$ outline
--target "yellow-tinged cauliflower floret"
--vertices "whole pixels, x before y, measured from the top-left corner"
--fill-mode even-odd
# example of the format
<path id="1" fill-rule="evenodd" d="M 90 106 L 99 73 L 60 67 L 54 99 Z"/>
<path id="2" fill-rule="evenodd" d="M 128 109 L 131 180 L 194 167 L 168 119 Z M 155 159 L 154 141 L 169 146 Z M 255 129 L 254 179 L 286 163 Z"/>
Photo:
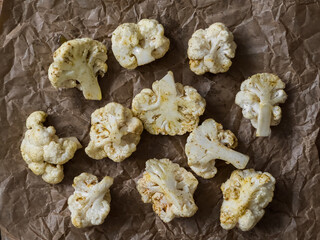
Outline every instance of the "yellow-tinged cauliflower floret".
<path id="1" fill-rule="evenodd" d="M 56 88 L 72 88 L 76 87 L 83 91 L 83 94 L 86 99 L 93 100 L 101 100 L 102 97 L 100 87 L 98 83 L 97 77 L 99 74 L 102 78 L 107 70 L 107 64 L 105 63 L 107 59 L 107 49 L 105 45 L 98 41 L 88 38 L 72 39 L 64 43 L 55 51 L 53 57 L 54 61 L 50 66 L 48 72 L 49 79 L 52 85 Z"/>
<path id="2" fill-rule="evenodd" d="M 82 147 L 78 140 L 74 137 L 64 138 L 59 138 L 55 135 L 55 131 L 54 127 L 44 127 L 42 122 L 45 122 L 47 115 L 45 112 L 41 111 L 34 112 L 27 118 L 26 125 L 28 129 L 25 134 L 25 136 L 21 144 L 21 153 L 29 168 L 37 175 L 42 175 L 43 180 L 49 183 L 54 184 L 61 182 L 64 176 L 63 171 L 63 167 L 62 165 L 72 159 L 77 149 Z"/>
<path id="3" fill-rule="evenodd" d="M 236 44 L 233 39 L 233 35 L 223 23 L 214 23 L 208 28 L 204 30 L 200 29 L 193 33 L 191 38 L 188 43 L 188 54 L 190 69 L 197 74 L 201 75 L 207 72 L 215 73 L 222 73 L 228 71 L 232 63 L 230 59 L 235 57 Z"/>
<path id="4" fill-rule="evenodd" d="M 268 73 L 263 73 L 259 74 L 255 74 L 246 80 L 241 84 L 241 91 L 236 94 L 235 103 L 242 108 L 242 112 L 244 117 L 251 120 L 253 127 L 257 129 L 256 136 L 264 137 L 270 135 L 271 131 L 270 126 L 275 126 L 279 124 L 281 120 L 282 114 L 281 109 L 278 105 L 285 102 L 287 98 L 287 95 L 283 89 L 285 88 L 285 84 L 278 76 Z"/>
<path id="5" fill-rule="evenodd" d="M 245 168 L 249 160 L 248 156 L 231 149 L 237 147 L 237 139 L 233 133 L 229 130 L 223 130 L 223 126 L 212 119 L 207 119 L 191 133 L 187 139 L 185 150 L 188 160 L 188 164 L 193 171 L 198 175 L 206 179 L 212 178 L 216 175 L 217 171 L 215 164 L 216 159 L 220 159 L 232 164 L 234 166 L 239 169 Z"/>
<path id="6" fill-rule="evenodd" d="M 167 135 L 182 135 L 188 132 L 190 132 L 197 127 L 199 121 L 199 117 L 204 113 L 206 102 L 197 91 L 197 90 L 189 86 L 183 86 L 182 84 L 174 82 L 173 72 L 169 71 L 167 75 L 160 80 L 156 81 L 152 84 L 152 89 L 144 89 L 134 97 L 132 104 L 132 111 L 144 124 L 145 129 L 150 133 L 156 135 L 160 134 Z"/>
<path id="7" fill-rule="evenodd" d="M 137 187 L 144 203 L 153 203 L 153 210 L 158 214 L 162 221 L 169 222 L 176 217 L 190 217 L 194 215 L 198 209 L 193 198 L 193 194 L 197 187 L 198 183 L 197 179 L 189 172 L 175 163 L 173 163 L 168 159 L 151 159 L 146 162 L 146 168 L 142 178 L 138 180 Z"/>
<path id="8" fill-rule="evenodd" d="M 263 216 L 265 212 L 264 208 L 272 201 L 275 184 L 275 180 L 273 176 L 266 172 L 254 171 L 254 169 L 249 169 L 245 170 L 234 170 L 230 177 L 226 182 L 222 184 L 221 188 L 224 200 L 221 208 L 220 219 L 222 228 L 229 230 L 237 226 L 243 231 L 247 231 L 253 228 Z"/>
<path id="9" fill-rule="evenodd" d="M 167 51 L 168 51 L 170 43 L 169 39 L 164 36 L 164 30 L 163 26 L 153 19 L 143 19 L 136 24 L 132 23 L 125 23 L 119 26 L 115 30 L 112 35 L 112 50 L 117 60 L 123 68 L 133 69 L 138 66 L 147 64 L 151 62 L 164 56 Z"/>
<path id="10" fill-rule="evenodd" d="M 110 207 L 111 197 L 109 189 L 113 183 L 113 178 L 106 176 L 99 182 L 97 177 L 91 174 L 87 173 L 83 173 L 78 176 L 74 178 L 73 186 L 75 190 L 73 194 L 69 197 L 68 202 L 68 206 L 71 213 L 71 219 L 74 226 L 78 228 L 82 228 L 94 225 L 99 225 L 103 223 L 110 211 Z"/>
<path id="11" fill-rule="evenodd" d="M 143 130 L 143 124 L 138 118 L 134 117 L 130 109 L 127 108 L 117 103 L 113 102 L 106 105 L 105 107 L 98 109 L 92 113 L 91 118 L 90 143 L 85 149 L 88 156 L 98 160 L 107 157 L 116 162 L 120 162 L 129 157 L 136 149 L 136 147 L 140 140 L 140 136 Z"/>

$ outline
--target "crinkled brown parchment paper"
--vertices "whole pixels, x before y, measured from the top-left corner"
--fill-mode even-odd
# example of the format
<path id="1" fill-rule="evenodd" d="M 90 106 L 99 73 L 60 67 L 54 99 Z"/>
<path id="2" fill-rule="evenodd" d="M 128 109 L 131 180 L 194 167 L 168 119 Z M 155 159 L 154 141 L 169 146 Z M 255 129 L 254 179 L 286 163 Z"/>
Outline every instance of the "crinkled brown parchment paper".
<path id="1" fill-rule="evenodd" d="M 320 170 L 316 141 L 319 131 L 319 116 L 320 12 L 320 1 L 197 1 L 153 0 L 132 1 L 80 0 L 76 1 L 58 0 L 3 0 L 0 21 L 0 117 L 1 121 L 0 172 L 0 228 L 4 239 L 162 239 L 320 239 L 320 196 L 319 192 Z M 96 109 L 114 100 L 130 108 L 133 96 L 165 75 L 169 69 L 173 71 L 176 81 L 195 87 L 207 101 L 206 111 L 201 120 L 212 117 L 237 135 L 240 143 L 238 150 L 251 156 L 248 167 L 270 172 L 277 180 L 274 200 L 266 209 L 266 215 L 251 232 L 242 232 L 236 229 L 229 231 L 223 230 L 219 224 L 219 215 L 222 198 L 220 186 L 229 176 L 234 167 L 218 162 L 218 175 L 210 180 L 199 179 L 199 185 L 194 197 L 199 209 L 194 217 L 174 220 L 168 224 L 163 223 L 153 212 L 150 204 L 143 204 L 134 184 L 144 169 L 145 161 L 151 158 L 169 158 L 187 168 L 184 146 L 187 136 L 153 136 L 145 132 L 136 152 L 128 159 L 121 163 L 115 163 L 108 159 L 97 161 L 86 156 L 83 149 L 77 152 L 74 158 L 65 165 L 65 177 L 62 183 L 53 186 L 46 183 L 28 169 L 20 154 L 19 148 L 25 129 L 25 119 L 34 110 L 44 110 L 49 114 L 48 123 L 56 127 L 58 136 L 76 136 L 85 147 L 89 140 L 90 115 Z M 108 50 L 108 73 L 100 80 L 103 96 L 102 101 L 87 101 L 77 89 L 57 91 L 50 85 L 47 74 L 53 51 L 58 48 L 61 34 L 67 38 L 90 37 L 106 43 Z M 268 138 L 255 138 L 255 132 L 248 120 L 243 118 L 239 107 L 234 104 L 234 99 L 242 81 L 250 75 L 261 72 L 271 72 L 280 76 L 287 85 L 288 101 L 282 105 L 283 118 L 279 126 L 272 128 L 272 135 Z M 136 22 L 143 18 L 154 18 L 164 25 L 166 35 L 171 41 L 170 50 L 163 58 L 145 66 L 132 70 L 121 68 L 112 54 L 110 37 L 114 29 L 121 23 Z M 205 28 L 217 21 L 224 22 L 234 34 L 238 48 L 230 71 L 223 74 L 197 76 L 189 70 L 187 55 L 187 43 L 194 30 Z M 84 229 L 77 229 L 72 226 L 66 199 L 73 193 L 72 178 L 85 171 L 95 174 L 99 177 L 110 175 L 116 179 L 111 189 L 112 198 L 111 211 L 103 225 Z"/>

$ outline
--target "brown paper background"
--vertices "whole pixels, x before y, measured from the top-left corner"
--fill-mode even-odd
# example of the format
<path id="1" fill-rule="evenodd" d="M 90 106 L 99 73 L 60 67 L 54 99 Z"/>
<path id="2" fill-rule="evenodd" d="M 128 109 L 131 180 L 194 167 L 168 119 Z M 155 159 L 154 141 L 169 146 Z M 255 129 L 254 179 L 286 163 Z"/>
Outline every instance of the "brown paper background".
<path id="1" fill-rule="evenodd" d="M 318 152 L 315 144 L 319 131 L 319 118 L 320 8 L 319 1 L 256 1 L 201 1 L 147 0 L 137 1 L 121 0 L 117 1 L 97 0 L 88 1 L 46 0 L 4 0 L 0 18 L 0 117 L 1 121 L 0 172 L 0 226 L 3 239 L 213 239 L 320 239 L 320 211 L 319 190 L 320 170 Z M 165 75 L 168 70 L 172 70 L 176 81 L 196 88 L 207 101 L 206 111 L 201 120 L 211 117 L 235 133 L 239 140 L 238 150 L 251 156 L 248 167 L 270 172 L 277 180 L 274 198 L 266 209 L 266 214 L 252 231 L 242 232 L 236 229 L 229 231 L 223 230 L 219 224 L 219 215 L 222 198 L 220 186 L 227 179 L 234 168 L 218 161 L 218 174 L 211 181 L 198 178 L 199 184 L 194 197 L 199 210 L 193 217 L 174 220 L 166 225 L 153 212 L 150 204 L 143 204 L 135 187 L 135 182 L 143 171 L 146 160 L 152 158 L 168 158 L 187 168 L 184 146 L 187 136 L 153 136 L 145 132 L 136 152 L 128 159 L 121 163 L 115 163 L 108 159 L 97 161 L 86 156 L 83 149 L 79 150 L 73 159 L 65 165 L 65 178 L 60 184 L 52 186 L 46 183 L 28 169 L 19 152 L 19 148 L 25 129 L 25 120 L 30 113 L 37 110 L 45 110 L 49 115 L 47 123 L 53 125 L 61 137 L 76 136 L 85 147 L 89 140 L 90 115 L 96 109 L 114 100 L 130 108 L 133 96 Z M 46 73 L 52 60 L 52 54 L 59 46 L 59 39 L 62 34 L 67 38 L 90 37 L 105 43 L 108 48 L 108 73 L 99 81 L 103 95 L 102 101 L 87 101 L 77 89 L 57 91 L 51 86 Z M 234 99 L 242 81 L 251 75 L 262 72 L 276 73 L 287 85 L 288 100 L 282 105 L 283 117 L 279 126 L 272 128 L 272 135 L 267 138 L 255 138 L 255 132 L 248 120 L 243 118 L 239 107 L 234 104 Z M 114 29 L 121 23 L 136 22 L 143 18 L 155 18 L 165 27 L 165 34 L 171 41 L 170 51 L 161 59 L 134 70 L 126 70 L 117 63 L 112 53 L 110 37 Z M 209 73 L 199 77 L 189 70 L 187 55 L 187 43 L 194 30 L 205 28 L 217 21 L 224 22 L 233 32 L 238 46 L 232 67 L 227 73 L 215 75 Z M 111 191 L 112 198 L 110 214 L 101 226 L 79 229 L 72 226 L 66 200 L 73 191 L 72 185 L 73 178 L 85 171 L 95 174 L 100 178 L 107 174 L 115 178 Z"/>

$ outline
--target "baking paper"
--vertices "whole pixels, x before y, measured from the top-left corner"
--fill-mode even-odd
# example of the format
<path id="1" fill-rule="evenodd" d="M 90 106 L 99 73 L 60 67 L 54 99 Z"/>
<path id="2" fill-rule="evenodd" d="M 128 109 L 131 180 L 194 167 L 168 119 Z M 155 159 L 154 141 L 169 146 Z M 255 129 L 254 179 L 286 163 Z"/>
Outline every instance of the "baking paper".
<path id="1" fill-rule="evenodd" d="M 299 0 L 295 1 L 225 1 L 193 0 L 185 1 L 165 0 L 117 1 L 95 0 L 38 0 L 3 0 L 0 18 L 0 124 L 1 135 L 0 158 L 0 226 L 3 239 L 111 239 L 272 239 L 320 239 L 320 212 L 319 189 L 320 173 L 319 158 L 316 143 L 319 131 L 320 6 L 318 1 Z M 90 159 L 82 149 L 64 166 L 65 178 L 60 184 L 50 185 L 31 172 L 22 158 L 19 149 L 25 130 L 25 120 L 32 111 L 42 110 L 48 113 L 47 125 L 54 125 L 59 137 L 76 136 L 85 147 L 89 141 L 90 115 L 95 110 L 114 100 L 130 108 L 132 98 L 144 88 L 150 88 L 153 82 L 162 78 L 169 70 L 173 71 L 176 82 L 195 87 L 207 102 L 206 112 L 200 119 L 213 118 L 235 134 L 240 142 L 237 150 L 250 156 L 248 168 L 270 172 L 277 180 L 273 201 L 266 208 L 265 215 L 252 231 L 242 232 L 237 229 L 226 231 L 220 227 L 219 217 L 222 201 L 221 184 L 227 180 L 234 167 L 217 160 L 218 173 L 213 179 L 207 180 L 197 177 L 199 184 L 194 197 L 199 210 L 193 217 L 176 219 L 169 223 L 163 223 L 152 210 L 151 204 L 143 204 L 136 189 L 136 183 L 144 169 L 146 160 L 153 158 L 168 158 L 189 170 L 184 149 L 187 136 L 155 136 L 144 132 L 136 152 L 122 163 L 115 163 L 109 159 L 97 160 Z M 89 37 L 103 42 L 108 48 L 108 72 L 99 81 L 103 96 L 101 101 L 86 100 L 78 89 L 56 90 L 50 84 L 47 73 L 54 51 L 59 47 L 62 36 L 69 40 L 74 38 Z M 283 116 L 280 126 L 272 127 L 271 137 L 257 138 L 249 120 L 243 118 L 240 108 L 233 101 L 242 81 L 255 73 L 268 72 L 276 74 L 286 83 L 287 101 L 281 105 Z M 164 27 L 166 36 L 170 39 L 170 49 L 164 57 L 149 64 L 132 70 L 121 68 L 111 50 L 111 36 L 117 25 L 128 22 L 137 22 L 144 18 L 157 19 Z M 215 22 L 224 22 L 233 33 L 238 47 L 230 70 L 226 73 L 216 75 L 208 73 L 202 76 L 195 75 L 189 68 L 187 54 L 187 42 L 195 30 L 208 27 Z M 72 184 L 73 178 L 83 172 L 89 172 L 101 178 L 106 175 L 114 177 L 114 184 L 111 188 L 111 211 L 103 225 L 81 229 L 72 226 L 66 200 L 73 192 Z"/>

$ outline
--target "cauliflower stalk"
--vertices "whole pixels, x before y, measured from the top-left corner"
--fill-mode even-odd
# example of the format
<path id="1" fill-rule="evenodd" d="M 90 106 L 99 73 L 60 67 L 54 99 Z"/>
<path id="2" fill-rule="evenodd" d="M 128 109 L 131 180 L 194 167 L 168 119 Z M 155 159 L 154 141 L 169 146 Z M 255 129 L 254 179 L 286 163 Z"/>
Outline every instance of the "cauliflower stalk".
<path id="1" fill-rule="evenodd" d="M 188 54 L 190 69 L 198 75 L 201 75 L 207 72 L 215 73 L 222 73 L 228 71 L 232 63 L 230 59 L 235 57 L 236 44 L 234 41 L 233 35 L 223 23 L 214 23 L 208 28 L 204 30 L 200 29 L 193 33 L 191 38 L 188 43 Z"/>
<path id="2" fill-rule="evenodd" d="M 206 105 L 205 101 L 197 91 L 197 90 L 189 86 L 183 86 L 182 84 L 174 82 L 173 72 L 169 71 L 167 75 L 160 80 L 156 81 L 152 84 L 152 89 L 143 89 L 139 94 L 134 97 L 132 104 L 132 111 L 144 124 L 145 129 L 150 133 L 156 135 L 160 134 L 167 135 L 182 135 L 193 130 L 198 124 L 199 120 L 199 116 L 203 114 Z"/>
<path id="3" fill-rule="evenodd" d="M 100 87 L 98 83 L 97 77 L 99 74 L 102 78 L 107 70 L 107 64 L 105 63 L 107 59 L 107 50 L 105 45 L 98 41 L 88 38 L 82 38 L 80 39 L 73 39 L 62 44 L 54 53 L 53 57 L 54 61 L 50 66 L 48 72 L 50 83 L 56 88 L 72 88 L 76 87 L 83 91 L 83 94 L 86 99 L 93 100 L 101 100 L 102 97 Z"/>
<path id="4" fill-rule="evenodd" d="M 125 23 L 117 27 L 113 33 L 111 38 L 112 42 L 112 50 L 117 60 L 123 68 L 133 69 L 139 66 L 147 64 L 151 62 L 164 56 L 167 51 L 168 51 L 170 43 L 169 39 L 164 36 L 164 29 L 162 25 L 158 23 L 158 21 L 151 19 L 141 19 L 137 24 L 131 23 Z"/>
<path id="5" fill-rule="evenodd" d="M 189 172 L 175 163 L 173 163 L 168 159 L 151 159 L 146 162 L 146 168 L 142 178 L 138 180 L 137 188 L 142 197 L 142 201 L 145 203 L 151 203 L 152 201 L 154 211 L 158 214 L 162 221 L 169 222 L 176 217 L 190 217 L 194 215 L 198 209 L 193 198 L 193 194 L 197 187 L 198 183 L 197 179 Z"/>
<path id="6" fill-rule="evenodd" d="M 281 109 L 278 105 L 285 102 L 287 98 L 287 94 L 284 92 L 285 84 L 278 76 L 272 74 L 266 73 L 260 73 L 252 76 L 246 80 L 241 84 L 241 91 L 237 93 L 235 103 L 242 108 L 242 112 L 244 117 L 251 120 L 252 125 L 257 129 L 256 134 L 257 136 L 262 137 L 269 136 L 271 132 L 270 125 L 273 126 L 280 124 L 282 114 Z"/>
<path id="7" fill-rule="evenodd" d="M 191 133 L 187 139 L 185 150 L 188 160 L 188 164 L 193 171 L 198 175 L 206 179 L 214 177 L 217 172 L 215 165 L 215 160 L 220 159 L 232 164 L 234 166 L 239 169 L 245 168 L 249 160 L 248 156 L 233 150 L 230 148 L 235 148 L 237 145 L 237 139 L 231 131 L 227 130 L 223 130 L 222 125 L 216 122 L 212 119 L 207 119 Z"/>
<path id="8" fill-rule="evenodd" d="M 103 223 L 110 211 L 110 207 L 111 197 L 109 189 L 113 183 L 113 178 L 106 176 L 99 182 L 97 177 L 91 174 L 87 173 L 83 173 L 78 176 L 74 178 L 73 186 L 75 190 L 73 194 L 68 198 L 68 206 L 71 213 L 71 219 L 74 226 L 78 228 L 82 228 L 94 225 L 99 225 Z"/>
<path id="9" fill-rule="evenodd" d="M 54 134 L 57 132 L 53 126 L 47 127 L 43 126 L 43 122 L 45 122 L 47 115 L 45 112 L 41 111 L 34 112 L 27 118 L 26 125 L 28 129 L 25 134 L 25 136 L 21 144 L 21 153 L 23 158 L 34 174 L 41 175 L 44 181 L 51 184 L 56 184 L 62 181 L 64 176 L 63 169 L 63 164 L 72 159 L 77 149 L 82 147 L 76 137 L 60 138 Z"/>
<path id="10" fill-rule="evenodd" d="M 107 157 L 116 162 L 120 162 L 129 157 L 136 149 L 136 147 L 140 140 L 140 136 L 143 130 L 143 124 L 138 118 L 134 117 L 130 109 L 127 108 L 117 103 L 113 102 L 106 105 L 105 107 L 98 109 L 92 113 L 91 118 L 90 143 L 85 149 L 88 156 L 98 160 Z"/>
<path id="11" fill-rule="evenodd" d="M 252 168 L 248 170 L 236 170 L 232 173 L 230 178 L 226 182 L 222 184 L 221 188 L 224 200 L 222 204 L 220 218 L 222 228 L 228 230 L 233 228 L 237 225 L 242 231 L 248 231 L 253 228 L 265 213 L 264 208 L 272 201 L 275 184 L 275 180 L 273 176 L 267 172 L 263 173 L 259 171 L 255 172 Z"/>

